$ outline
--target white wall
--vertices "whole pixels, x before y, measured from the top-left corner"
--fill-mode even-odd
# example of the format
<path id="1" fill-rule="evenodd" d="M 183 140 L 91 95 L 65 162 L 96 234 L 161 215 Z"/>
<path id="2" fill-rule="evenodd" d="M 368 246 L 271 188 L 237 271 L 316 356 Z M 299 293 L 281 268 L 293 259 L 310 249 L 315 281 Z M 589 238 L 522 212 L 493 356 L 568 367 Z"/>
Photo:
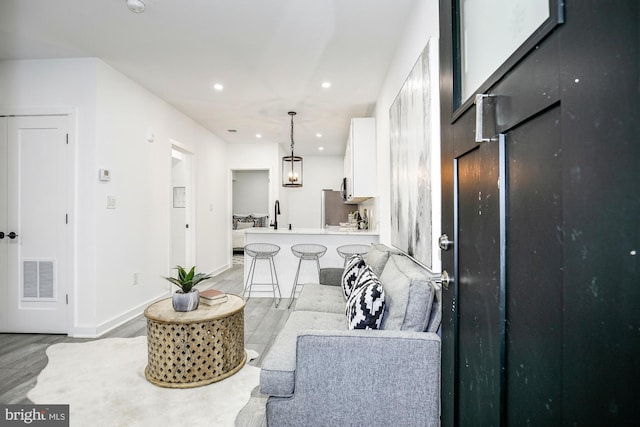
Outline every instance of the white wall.
<path id="1" fill-rule="evenodd" d="M 269 188 L 269 173 L 265 170 L 243 170 L 233 172 L 233 203 L 232 212 L 235 214 L 246 214 L 267 213 L 270 211 L 268 198 Z"/>
<path id="2" fill-rule="evenodd" d="M 224 198 L 226 191 L 223 180 L 204 181 L 207 169 L 216 167 L 211 162 L 224 163 L 225 143 L 163 101 L 103 62 L 98 61 L 96 158 L 112 170 L 112 182 L 95 190 L 94 198 L 97 227 L 96 231 L 97 255 L 96 275 L 98 324 L 110 322 L 123 315 L 122 295 L 126 294 L 134 301 L 129 309 L 136 309 L 135 302 L 144 306 L 171 288 L 160 276 L 173 274 L 169 257 L 172 201 L 172 144 L 176 141 L 187 151 L 192 153 L 196 163 L 194 171 L 199 180 L 193 190 L 196 213 L 195 224 L 191 224 L 190 234 L 197 236 L 196 262 L 198 271 L 219 271 L 228 265 L 227 255 L 218 249 L 216 235 L 223 237 L 226 231 L 224 224 L 216 222 L 216 211 L 205 209 L 214 200 Z M 103 203 L 107 192 L 116 196 L 119 208 L 106 211 Z M 139 284 L 133 285 L 133 273 L 138 273 Z M 150 129 L 154 135 L 153 143 L 146 139 Z"/>
<path id="3" fill-rule="evenodd" d="M 281 193 L 288 193 L 288 202 L 284 208 L 288 213 L 288 222 L 282 221 L 281 226 L 285 227 L 291 224 L 295 228 L 321 228 L 321 190 L 326 189 L 339 190 L 344 173 L 344 166 L 343 157 L 335 156 L 303 156 L 303 188 L 282 188 Z"/>
<path id="4" fill-rule="evenodd" d="M 383 85 L 377 99 L 375 112 L 377 139 L 377 160 L 378 196 L 375 207 L 370 202 L 365 205 L 373 211 L 380 235 L 380 242 L 389 245 L 391 240 L 390 213 L 390 167 L 389 110 L 407 77 L 422 51 L 431 37 L 439 37 L 439 12 L 437 0 L 416 1 L 416 9 L 406 27 L 405 33 L 397 49 L 396 55 L 391 63 Z"/>
<path id="5" fill-rule="evenodd" d="M 182 142 L 195 156 L 197 173 L 196 197 L 197 259 L 198 269 L 204 271 L 220 270 L 228 267 L 227 247 L 220 248 L 216 238 L 224 238 L 227 229 L 222 210 L 209 209 L 216 200 L 227 200 L 227 191 L 224 170 L 226 162 L 226 144 L 160 99 L 97 58 L 0 62 L 0 97 L 3 111 L 26 112 L 68 109 L 74 112 L 76 120 L 71 143 L 75 151 L 75 196 L 71 219 L 73 230 L 73 277 L 71 301 L 73 308 L 73 317 L 70 334 L 77 336 L 95 336 L 140 313 L 149 302 L 162 295 L 168 295 L 169 286 L 160 276 L 170 274 L 169 257 L 171 185 L 171 139 Z M 108 184 L 97 180 L 99 168 L 109 168 L 113 178 Z M 106 195 L 116 196 L 116 209 L 106 210 Z M 153 144 L 146 141 L 149 127 L 156 134 Z M 133 285 L 133 273 L 138 273 L 138 284 Z"/>

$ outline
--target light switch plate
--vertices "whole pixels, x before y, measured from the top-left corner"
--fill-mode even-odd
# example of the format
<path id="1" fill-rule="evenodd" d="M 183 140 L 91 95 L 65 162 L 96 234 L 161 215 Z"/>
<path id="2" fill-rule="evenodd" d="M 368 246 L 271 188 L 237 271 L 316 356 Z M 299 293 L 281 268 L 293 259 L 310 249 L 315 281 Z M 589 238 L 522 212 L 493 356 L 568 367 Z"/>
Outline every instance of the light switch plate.
<path id="1" fill-rule="evenodd" d="M 115 209 L 116 207 L 116 200 L 115 196 L 111 195 L 108 195 L 107 198 L 107 203 L 106 205 L 107 209 Z"/>
<path id="2" fill-rule="evenodd" d="M 99 169 L 99 177 L 100 181 L 110 181 L 111 177 L 110 172 L 108 169 Z"/>

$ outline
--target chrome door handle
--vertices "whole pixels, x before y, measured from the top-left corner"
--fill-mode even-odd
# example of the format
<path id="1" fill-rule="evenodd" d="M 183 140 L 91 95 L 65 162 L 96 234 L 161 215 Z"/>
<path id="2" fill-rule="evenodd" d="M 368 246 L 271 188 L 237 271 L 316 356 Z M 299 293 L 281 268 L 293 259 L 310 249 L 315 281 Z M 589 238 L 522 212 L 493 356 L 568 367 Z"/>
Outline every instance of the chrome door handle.
<path id="1" fill-rule="evenodd" d="M 484 99 L 496 97 L 496 95 L 488 94 L 475 94 L 476 114 L 476 119 L 475 124 L 476 128 L 475 135 L 475 142 L 479 143 L 497 141 L 497 138 L 484 138 L 483 133 L 483 113 Z"/>
<path id="2" fill-rule="evenodd" d="M 443 270 L 440 277 L 433 280 L 437 283 L 441 284 L 444 290 L 448 290 L 449 286 L 449 285 L 454 283 L 454 278 L 448 274 L 447 270 Z"/>

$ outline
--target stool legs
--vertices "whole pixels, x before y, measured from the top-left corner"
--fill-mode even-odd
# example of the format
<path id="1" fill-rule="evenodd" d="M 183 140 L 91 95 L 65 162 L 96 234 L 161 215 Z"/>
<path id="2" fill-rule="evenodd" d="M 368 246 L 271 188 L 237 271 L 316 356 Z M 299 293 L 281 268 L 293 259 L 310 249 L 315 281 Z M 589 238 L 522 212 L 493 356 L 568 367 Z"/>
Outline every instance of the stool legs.
<path id="1" fill-rule="evenodd" d="M 272 286 L 272 290 L 275 303 L 275 308 L 277 308 L 282 297 L 281 296 L 277 274 L 273 257 L 269 257 L 271 278 L 272 284 L 275 283 L 275 286 Z M 278 292 L 278 297 L 276 300 L 276 288 Z M 274 275 L 275 277 L 275 282 L 274 279 Z"/>
<path id="2" fill-rule="evenodd" d="M 253 284 L 254 285 L 271 285 L 276 308 L 277 308 L 282 297 L 281 294 L 274 261 L 272 256 L 268 256 L 266 257 L 252 257 L 252 260 L 247 277 L 246 283 L 243 292 L 243 296 L 247 295 L 246 299 L 249 300 Z M 258 259 L 266 260 L 269 264 L 271 283 L 254 283 L 255 264 Z M 276 298 L 276 288 L 278 296 Z"/>
<path id="3" fill-rule="evenodd" d="M 296 273 L 293 284 L 292 291 L 290 296 L 290 300 L 287 308 L 290 308 L 294 300 L 295 292 L 298 286 L 301 285 L 298 281 L 299 274 L 301 266 L 302 260 L 315 260 L 317 265 L 318 277 L 320 274 L 320 270 L 319 257 L 314 256 L 312 257 L 300 257 Z"/>

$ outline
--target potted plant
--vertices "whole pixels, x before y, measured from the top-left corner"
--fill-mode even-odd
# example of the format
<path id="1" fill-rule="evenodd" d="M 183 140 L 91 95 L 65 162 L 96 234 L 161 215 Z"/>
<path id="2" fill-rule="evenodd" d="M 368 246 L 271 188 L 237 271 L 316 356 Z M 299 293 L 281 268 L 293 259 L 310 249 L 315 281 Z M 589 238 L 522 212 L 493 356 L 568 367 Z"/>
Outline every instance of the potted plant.
<path id="1" fill-rule="evenodd" d="M 181 312 L 191 311 L 197 309 L 199 304 L 199 291 L 194 287 L 202 281 L 212 278 L 210 275 L 202 273 L 195 273 L 195 266 L 192 267 L 188 273 L 183 267 L 178 265 L 176 268 L 178 270 L 178 274 L 177 278 L 171 277 L 166 277 L 164 278 L 180 288 L 180 289 L 175 292 L 172 297 L 173 310 Z"/>

